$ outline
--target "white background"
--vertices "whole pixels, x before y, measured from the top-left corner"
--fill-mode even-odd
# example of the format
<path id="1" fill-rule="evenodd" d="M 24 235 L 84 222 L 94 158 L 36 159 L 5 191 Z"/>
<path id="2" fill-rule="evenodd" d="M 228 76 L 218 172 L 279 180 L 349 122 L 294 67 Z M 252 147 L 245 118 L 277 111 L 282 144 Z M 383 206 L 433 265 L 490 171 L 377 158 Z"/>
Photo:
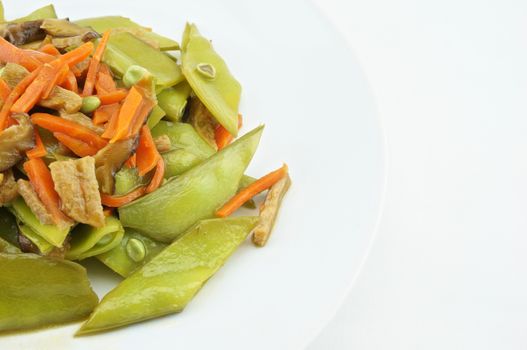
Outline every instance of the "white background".
<path id="1" fill-rule="evenodd" d="M 353 1 L 335 0 L 315 0 L 317 4 L 346 38 L 365 71 L 376 99 L 386 134 L 389 154 L 389 178 L 385 207 L 376 242 L 348 300 L 310 349 L 527 349 L 527 104 L 527 1 L 447 0 L 438 1 L 384 0 Z"/>

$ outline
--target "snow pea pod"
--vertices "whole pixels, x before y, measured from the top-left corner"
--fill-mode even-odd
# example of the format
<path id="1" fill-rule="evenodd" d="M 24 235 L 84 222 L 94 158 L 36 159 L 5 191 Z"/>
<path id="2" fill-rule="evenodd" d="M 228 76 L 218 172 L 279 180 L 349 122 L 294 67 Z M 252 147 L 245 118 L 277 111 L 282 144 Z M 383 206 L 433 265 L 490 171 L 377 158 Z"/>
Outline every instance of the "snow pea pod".
<path id="1" fill-rule="evenodd" d="M 21 253 L 20 249 L 14 245 L 7 241 L 1 238 L 0 239 L 0 253 L 4 253 L 15 254 Z"/>
<path id="2" fill-rule="evenodd" d="M 166 118 L 174 122 L 178 122 L 182 119 L 189 95 L 191 90 L 187 82 L 184 81 L 173 87 L 167 88 L 157 95 L 158 103 L 161 108 L 166 112 Z"/>
<path id="3" fill-rule="evenodd" d="M 194 92 L 218 122 L 226 128 L 232 135 L 237 136 L 238 132 L 238 110 L 241 92 L 241 84 L 233 77 L 223 59 L 215 52 L 209 40 L 200 35 L 196 27 L 187 24 L 183 39 L 181 60 L 182 58 L 182 71 L 189 84 Z"/>
<path id="4" fill-rule="evenodd" d="M 66 258 L 72 260 L 80 260 L 103 253 L 112 249 L 120 243 L 124 234 L 124 230 L 119 220 L 112 216 L 105 217 L 105 224 L 103 227 L 99 228 L 87 225 L 78 225 L 72 232 L 71 236 L 72 238 L 70 243 L 71 247 L 66 254 Z"/>
<path id="5" fill-rule="evenodd" d="M 172 151 L 162 154 L 163 159 L 165 163 L 165 172 L 164 176 L 167 180 L 172 177 L 180 175 L 186 171 L 201 163 L 205 159 L 197 154 L 191 152 L 184 149 L 177 149 Z"/>
<path id="6" fill-rule="evenodd" d="M 184 78 L 179 67 L 176 62 L 163 52 L 153 48 L 131 34 L 126 32 L 119 32 L 111 35 L 102 60 L 109 65 L 115 73 L 122 77 L 126 72 L 130 66 L 135 65 L 141 66 L 150 72 L 156 79 L 156 84 L 164 88 L 169 87 L 177 84 L 184 80 Z"/>
<path id="7" fill-rule="evenodd" d="M 124 236 L 119 245 L 118 245 L 111 250 L 97 256 L 98 259 L 114 271 L 124 277 L 126 277 L 149 261 L 163 250 L 167 245 L 163 243 L 155 241 L 147 237 L 132 229 L 126 229 Z"/>
<path id="8" fill-rule="evenodd" d="M 142 26 L 125 17 L 119 16 L 106 16 L 102 17 L 99 17 L 83 19 L 75 21 L 76 24 L 85 27 L 90 27 L 101 34 L 110 29 L 124 29 L 122 28 L 130 29 L 133 34 L 147 42 L 153 42 L 157 44 L 161 50 L 175 50 L 179 49 L 179 44 L 175 41 L 153 32 L 148 28 Z"/>
<path id="9" fill-rule="evenodd" d="M 30 21 L 40 20 L 48 18 L 52 18 L 56 19 L 57 17 L 54 6 L 51 4 L 46 6 L 45 6 L 36 10 L 32 12 L 26 16 L 13 20 L 10 22 L 20 23 Z"/>
<path id="10" fill-rule="evenodd" d="M 212 277 L 228 258 L 245 239 L 258 221 L 258 217 L 237 217 L 233 218 L 205 220 L 197 224 L 179 239 L 166 248 L 149 262 L 135 272 L 107 294 L 85 323 L 77 333 L 79 335 L 102 331 L 169 314 L 182 311 L 208 279 Z"/>
<path id="11" fill-rule="evenodd" d="M 155 105 L 152 109 L 149 116 L 147 120 L 147 124 L 150 129 L 153 129 L 166 114 L 166 113 L 163 109 L 158 106 L 160 105 Z"/>
<path id="12" fill-rule="evenodd" d="M 137 168 L 133 168 L 123 167 L 116 173 L 115 178 L 115 195 L 119 196 L 126 194 L 140 186 L 147 184 L 143 179 L 138 173 Z"/>
<path id="13" fill-rule="evenodd" d="M 39 256 L 32 254 L 0 254 L 0 286 L 0 332 L 35 328 L 75 321 L 85 318 L 97 306 L 98 298 L 91 288 L 84 268 L 73 262 Z"/>
<path id="14" fill-rule="evenodd" d="M 240 181 L 256 150 L 264 127 L 260 126 L 242 137 L 230 145 L 181 175 L 168 180 L 164 185 L 155 191 L 131 203 L 119 208 L 119 213 L 123 226 L 134 228 L 157 241 L 171 242 L 199 220 L 212 218 L 217 209 L 236 193 Z"/>
<path id="15" fill-rule="evenodd" d="M 152 130 L 152 136 L 156 138 L 163 135 L 167 135 L 171 142 L 171 147 L 174 149 L 182 149 L 195 154 L 204 159 L 209 157 L 215 153 L 215 150 L 206 143 L 199 135 L 191 125 L 184 123 L 175 123 L 161 120 Z"/>
<path id="16" fill-rule="evenodd" d="M 24 236 L 30 241 L 37 247 L 39 252 L 43 255 L 47 255 L 52 252 L 55 247 L 43 238 L 32 229 L 28 226 L 25 225 L 22 221 L 18 221 L 18 226 L 20 233 Z"/>
<path id="17" fill-rule="evenodd" d="M 23 199 L 19 197 L 12 202 L 10 209 L 12 213 L 16 216 L 18 220 L 31 229 L 36 234 L 44 239 L 55 247 L 62 247 L 64 241 L 69 233 L 69 229 L 60 229 L 54 225 L 46 225 L 41 223 L 26 204 Z"/>

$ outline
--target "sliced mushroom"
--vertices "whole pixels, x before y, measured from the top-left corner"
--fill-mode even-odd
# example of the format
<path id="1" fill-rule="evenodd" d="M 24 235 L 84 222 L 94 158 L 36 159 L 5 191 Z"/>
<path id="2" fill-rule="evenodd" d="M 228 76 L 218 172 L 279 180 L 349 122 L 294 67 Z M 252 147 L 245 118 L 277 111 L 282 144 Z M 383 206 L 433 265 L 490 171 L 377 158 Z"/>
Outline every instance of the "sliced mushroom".
<path id="1" fill-rule="evenodd" d="M 22 80 L 29 74 L 28 70 L 22 66 L 14 63 L 7 63 L 4 67 L 0 76 L 6 83 L 12 89 Z"/>
<path id="2" fill-rule="evenodd" d="M 87 33 L 93 33 L 94 37 L 99 37 L 99 34 L 88 28 L 80 26 L 66 19 L 55 19 L 49 18 L 43 20 L 40 27 L 48 34 L 54 37 L 71 37 L 76 36 L 83 35 Z"/>
<path id="3" fill-rule="evenodd" d="M 91 118 L 80 112 L 70 114 L 65 112 L 61 112 L 60 114 L 61 118 L 71 121 L 72 121 L 85 127 L 95 132 L 100 135 L 104 132 L 104 128 L 100 126 L 94 125 Z"/>
<path id="4" fill-rule="evenodd" d="M 52 43 L 57 49 L 61 50 L 65 49 L 69 47 L 75 47 L 79 46 L 88 41 L 90 41 L 98 37 L 98 34 L 94 32 L 87 32 L 87 33 L 80 35 L 69 37 L 53 37 Z"/>
<path id="5" fill-rule="evenodd" d="M 190 104 L 188 117 L 188 121 L 194 128 L 198 133 L 209 145 L 215 149 L 218 149 L 215 141 L 215 130 L 217 125 L 216 121 L 212 115 L 207 109 L 203 103 L 195 96 L 190 99 Z"/>
<path id="6" fill-rule="evenodd" d="M 289 175 L 286 175 L 285 177 L 272 186 L 269 190 L 265 199 L 260 208 L 260 220 L 253 233 L 252 240 L 255 245 L 262 247 L 266 244 L 270 236 L 279 211 L 280 206 L 284 196 L 290 186 L 291 182 Z"/>
<path id="7" fill-rule="evenodd" d="M 38 41 L 44 39 L 47 33 L 41 28 L 43 21 L 41 20 L 37 20 L 35 21 L 30 21 L 19 23 L 5 23 L 0 26 L 0 35 L 5 39 L 14 45 L 18 46 L 35 41 Z"/>
<path id="8" fill-rule="evenodd" d="M 28 116 L 24 114 L 19 114 L 12 116 L 18 121 L 19 125 L 14 125 L 0 132 L 0 173 L 10 168 L 22 159 L 24 152 L 34 147 L 34 138 L 33 127 L 29 120 Z"/>
<path id="9" fill-rule="evenodd" d="M 52 216 L 46 208 L 38 196 L 30 182 L 22 179 L 17 180 L 18 188 L 18 192 L 22 197 L 27 205 L 35 215 L 42 224 L 53 225 L 54 223 Z"/>
<path id="10" fill-rule="evenodd" d="M 0 207 L 10 202 L 17 197 L 18 193 L 17 185 L 14 179 L 13 174 L 11 170 L 8 170 L 4 173 L 0 173 Z"/>
<path id="11" fill-rule="evenodd" d="M 133 152 L 137 143 L 137 138 L 119 141 L 114 143 L 110 143 L 99 151 L 95 156 L 96 176 L 102 193 L 113 194 L 115 181 L 114 180 L 114 174 L 118 171 Z"/>
<path id="12" fill-rule="evenodd" d="M 55 188 L 61 200 L 61 208 L 63 212 L 76 221 L 98 227 L 104 226 L 105 219 L 101 202 L 98 183 L 95 174 L 95 161 L 93 157 L 85 157 L 75 160 L 56 161 L 49 165 Z"/>
<path id="13" fill-rule="evenodd" d="M 46 99 L 39 102 L 40 106 L 52 109 L 59 111 L 63 111 L 70 114 L 77 113 L 82 106 L 82 98 L 76 93 L 57 86 L 53 88 L 53 89 L 49 97 Z"/>

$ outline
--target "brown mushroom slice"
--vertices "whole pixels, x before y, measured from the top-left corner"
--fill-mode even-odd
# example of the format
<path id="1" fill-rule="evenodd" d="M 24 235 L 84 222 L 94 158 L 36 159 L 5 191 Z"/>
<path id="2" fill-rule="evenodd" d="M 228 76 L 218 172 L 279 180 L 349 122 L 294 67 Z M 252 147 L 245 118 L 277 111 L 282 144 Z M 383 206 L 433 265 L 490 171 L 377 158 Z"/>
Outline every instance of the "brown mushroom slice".
<path id="1" fill-rule="evenodd" d="M 51 42 L 57 49 L 61 50 L 65 49 L 69 47 L 76 47 L 81 45 L 86 42 L 94 39 L 100 36 L 94 32 L 87 32 L 87 33 L 80 35 L 69 37 L 53 37 Z"/>
<path id="2" fill-rule="evenodd" d="M 10 202 L 17 197 L 18 193 L 17 185 L 14 178 L 13 174 L 11 170 L 8 170 L 4 173 L 0 173 L 0 207 Z"/>
<path id="3" fill-rule="evenodd" d="M 19 46 L 28 43 L 41 40 L 46 37 L 46 33 L 41 27 L 43 20 L 37 20 L 35 21 L 29 21 L 18 23 L 5 23 L 0 26 L 0 36 L 14 45 Z"/>
<path id="4" fill-rule="evenodd" d="M 153 140 L 159 153 L 165 153 L 170 151 L 171 149 L 171 143 L 170 138 L 166 135 L 161 135 Z"/>
<path id="5" fill-rule="evenodd" d="M 101 192 L 108 194 L 113 194 L 115 181 L 114 178 L 115 173 L 121 168 L 124 163 L 130 156 L 133 152 L 137 143 L 137 138 L 119 141 L 114 143 L 110 143 L 100 150 L 98 152 L 95 156 L 96 175 L 100 188 Z"/>
<path id="6" fill-rule="evenodd" d="M 33 127 L 30 122 L 28 116 L 23 114 L 19 114 L 12 116 L 18 121 L 19 125 L 14 125 L 0 132 L 0 173 L 10 168 L 22 159 L 24 152 L 34 147 L 34 138 Z"/>
<path id="7" fill-rule="evenodd" d="M 95 37 L 99 37 L 99 34 L 88 28 L 80 26 L 66 19 L 57 19 L 49 18 L 43 20 L 40 27 L 48 34 L 54 37 L 71 37 L 76 36 L 83 35 L 90 32 L 94 33 Z"/>
<path id="8" fill-rule="evenodd" d="M 273 227 L 277 217 L 279 209 L 283 199 L 291 184 L 291 180 L 288 174 L 285 177 L 272 186 L 269 190 L 265 199 L 260 208 L 260 221 L 254 230 L 252 240 L 254 244 L 261 247 L 265 246 L 272 232 Z"/>
<path id="9" fill-rule="evenodd" d="M 188 121 L 194 128 L 199 135 L 212 147 L 217 151 L 217 147 L 215 139 L 215 130 L 217 125 L 216 121 L 212 115 L 205 106 L 196 96 L 191 98 L 190 103 Z"/>
<path id="10" fill-rule="evenodd" d="M 98 227 L 104 226 L 105 221 L 98 184 L 95 173 L 95 161 L 93 157 L 85 157 L 74 160 L 55 161 L 49 165 L 55 188 L 61 200 L 61 208 L 64 213 L 76 221 Z"/>
<path id="11" fill-rule="evenodd" d="M 56 85 L 53 89 L 49 97 L 46 99 L 39 102 L 40 106 L 52 109 L 59 111 L 63 111 L 71 114 L 79 112 L 82 106 L 82 99 L 79 95 L 74 92 L 70 91 Z"/>
<path id="12" fill-rule="evenodd" d="M 91 118 L 80 112 L 70 114 L 65 112 L 61 112 L 60 114 L 61 118 L 71 121 L 72 121 L 89 129 L 95 132 L 100 135 L 104 132 L 104 128 L 100 126 L 94 125 Z"/>
<path id="13" fill-rule="evenodd" d="M 14 63 L 7 63 L 4 67 L 0 76 L 6 83 L 12 89 L 29 74 L 28 70 L 22 66 Z"/>
<path id="14" fill-rule="evenodd" d="M 54 225 L 54 221 L 52 216 L 47 209 L 38 196 L 30 182 L 26 180 L 20 179 L 17 182 L 18 188 L 18 192 L 22 197 L 27 205 L 42 224 L 50 225 Z"/>

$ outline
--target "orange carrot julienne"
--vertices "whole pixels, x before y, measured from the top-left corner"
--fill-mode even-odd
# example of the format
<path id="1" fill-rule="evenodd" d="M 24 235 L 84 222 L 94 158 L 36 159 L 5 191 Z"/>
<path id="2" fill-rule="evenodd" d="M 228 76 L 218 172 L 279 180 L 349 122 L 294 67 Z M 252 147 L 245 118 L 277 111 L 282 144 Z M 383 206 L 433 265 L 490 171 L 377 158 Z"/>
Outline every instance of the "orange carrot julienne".
<path id="1" fill-rule="evenodd" d="M 117 103 L 123 100 L 127 96 L 128 92 L 126 89 L 116 89 L 116 90 L 102 94 L 99 94 L 98 97 L 100 100 L 102 105 L 105 105 Z"/>
<path id="2" fill-rule="evenodd" d="M 99 68 L 99 72 L 97 73 L 97 77 L 95 87 L 95 89 L 98 95 L 107 94 L 117 90 L 117 87 L 110 70 L 106 64 L 101 63 Z"/>
<path id="3" fill-rule="evenodd" d="M 41 47 L 38 51 L 54 56 L 59 56 L 61 55 L 58 49 L 52 44 L 48 43 Z"/>
<path id="4" fill-rule="evenodd" d="M 64 221 L 71 221 L 60 209 L 60 199 L 54 188 L 54 184 L 49 169 L 41 158 L 34 158 L 25 162 L 23 166 L 36 193 L 48 211 L 50 213 L 55 224 L 58 224 Z"/>
<path id="5" fill-rule="evenodd" d="M 142 196 L 145 192 L 145 186 L 142 186 L 124 195 L 120 196 L 114 196 L 103 193 L 101 193 L 101 200 L 102 204 L 108 207 L 120 207 Z"/>
<path id="6" fill-rule="evenodd" d="M 21 65 L 27 69 L 33 71 L 38 68 L 42 63 L 34 57 L 23 50 L 10 43 L 6 40 L 0 36 L 0 62 L 9 63 L 16 63 Z"/>
<path id="7" fill-rule="evenodd" d="M 111 119 L 113 115 L 118 113 L 119 111 L 120 105 L 117 103 L 114 104 L 102 105 L 99 107 L 97 109 L 94 113 L 92 121 L 95 125 L 99 125 L 103 124 L 107 122 Z"/>
<path id="8" fill-rule="evenodd" d="M 60 86 L 66 89 L 74 92 L 77 93 L 79 92 L 78 87 L 78 83 L 76 77 L 73 72 L 69 70 L 65 78 L 60 84 Z"/>
<path id="9" fill-rule="evenodd" d="M 163 180 L 165 171 L 165 164 L 163 158 L 160 158 L 158 162 L 157 163 L 155 172 L 149 184 L 146 188 L 145 193 L 150 193 L 154 191 L 158 188 L 159 188 Z"/>
<path id="10" fill-rule="evenodd" d="M 114 211 L 114 208 L 104 208 L 103 211 L 104 216 L 107 217 L 112 216 Z"/>
<path id="11" fill-rule="evenodd" d="M 10 113 L 11 108 L 15 102 L 24 92 L 27 88 L 39 74 L 42 68 L 43 67 L 39 67 L 27 76 L 14 87 L 5 101 L 0 112 L 0 132 L 7 127 L 7 123 Z"/>
<path id="12" fill-rule="evenodd" d="M 218 150 L 222 149 L 231 143 L 234 139 L 234 138 L 222 125 L 218 125 L 218 126 L 215 131 L 215 139 Z M 241 128 L 243 123 L 241 114 L 238 117 L 238 129 L 240 129 Z"/>
<path id="13" fill-rule="evenodd" d="M 43 157 L 47 155 L 47 151 L 43 143 L 37 128 L 34 128 L 35 146 L 34 148 L 26 152 L 27 157 L 30 159 L 35 158 L 39 158 Z"/>
<path id="14" fill-rule="evenodd" d="M 121 106 L 119 106 L 119 107 L 116 111 L 111 114 L 110 118 L 106 124 L 105 126 L 105 130 L 101 136 L 101 137 L 105 139 L 110 140 L 115 136 L 117 129 L 118 122 Z"/>
<path id="15" fill-rule="evenodd" d="M 141 106 L 136 113 L 132 122 L 128 137 L 132 137 L 138 134 L 145 123 L 150 112 L 155 104 L 152 100 L 148 98 L 144 98 Z"/>
<path id="16" fill-rule="evenodd" d="M 41 99 L 47 99 L 50 95 L 55 86 L 60 82 L 62 82 L 66 77 L 69 71 L 69 69 L 68 65 L 64 63 L 59 59 L 57 63 L 56 64 L 57 66 L 54 71 L 51 79 L 46 85 L 42 93 Z"/>
<path id="17" fill-rule="evenodd" d="M 50 131 L 62 133 L 84 142 L 97 149 L 103 148 L 108 142 L 102 138 L 95 132 L 77 123 L 45 113 L 36 113 L 31 116 L 31 121 L 35 124 Z"/>
<path id="18" fill-rule="evenodd" d="M 78 156 L 82 157 L 95 155 L 98 151 L 98 149 L 78 139 L 72 137 L 64 133 L 58 132 L 54 132 L 53 134 L 56 139 Z"/>
<path id="19" fill-rule="evenodd" d="M 18 121 L 11 116 L 9 116 L 8 119 L 7 123 L 7 127 L 11 127 L 12 126 L 20 124 L 18 122 Z"/>
<path id="20" fill-rule="evenodd" d="M 128 160 L 125 162 L 125 166 L 127 166 L 129 168 L 135 168 L 136 166 L 136 155 L 134 152 L 134 154 L 130 156 Z"/>
<path id="21" fill-rule="evenodd" d="M 103 35 L 102 39 L 100 40 L 89 66 L 87 75 L 84 87 L 82 94 L 84 96 L 88 96 L 93 94 L 96 79 L 99 68 L 100 62 L 110 36 L 111 31 L 107 30 Z"/>
<path id="22" fill-rule="evenodd" d="M 2 101 L 6 101 L 11 91 L 10 87 L 9 87 L 5 81 L 5 80 L 0 78 L 0 99 L 1 97 Z"/>
<path id="23" fill-rule="evenodd" d="M 66 53 L 62 56 L 63 61 L 68 64 L 70 68 L 83 61 L 93 52 L 94 47 L 92 42 L 87 42 L 73 50 Z"/>
<path id="24" fill-rule="evenodd" d="M 281 168 L 270 173 L 255 181 L 255 182 L 243 189 L 234 196 L 222 207 L 216 211 L 216 216 L 221 217 L 225 217 L 231 214 L 243 205 L 247 201 L 261 192 L 268 189 L 277 182 L 287 175 L 288 171 L 288 167 L 284 164 Z"/>
<path id="25" fill-rule="evenodd" d="M 146 125 L 141 128 L 139 139 L 139 142 L 136 151 L 136 160 L 138 172 L 140 176 L 143 176 L 152 170 L 156 166 L 159 161 L 161 157 L 157 149 L 149 128 Z"/>
<path id="26" fill-rule="evenodd" d="M 117 123 L 115 127 L 115 133 L 111 139 L 109 143 L 113 143 L 119 140 L 126 139 L 128 136 L 132 127 L 132 123 L 138 111 L 142 107 L 143 96 L 140 92 L 136 87 L 132 87 L 128 93 L 123 103 L 118 115 L 117 119 Z"/>

